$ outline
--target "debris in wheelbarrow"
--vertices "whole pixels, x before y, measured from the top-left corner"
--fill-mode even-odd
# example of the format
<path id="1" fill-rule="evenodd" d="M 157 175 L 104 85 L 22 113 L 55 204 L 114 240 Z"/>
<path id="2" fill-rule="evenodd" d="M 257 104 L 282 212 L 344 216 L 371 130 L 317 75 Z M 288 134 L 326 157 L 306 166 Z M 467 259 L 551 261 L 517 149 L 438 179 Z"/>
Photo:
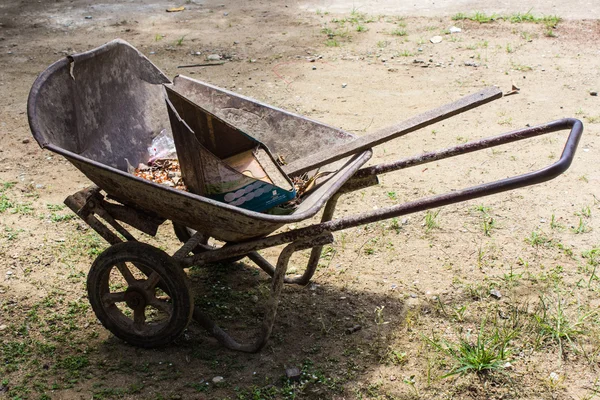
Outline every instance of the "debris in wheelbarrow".
<path id="1" fill-rule="evenodd" d="M 141 164 L 136 168 L 134 169 L 133 174 L 138 177 L 160 184 L 161 184 L 181 190 L 187 190 L 184 182 L 181 176 L 181 171 L 179 163 L 177 159 L 156 159 L 149 163 L 149 165 Z"/>

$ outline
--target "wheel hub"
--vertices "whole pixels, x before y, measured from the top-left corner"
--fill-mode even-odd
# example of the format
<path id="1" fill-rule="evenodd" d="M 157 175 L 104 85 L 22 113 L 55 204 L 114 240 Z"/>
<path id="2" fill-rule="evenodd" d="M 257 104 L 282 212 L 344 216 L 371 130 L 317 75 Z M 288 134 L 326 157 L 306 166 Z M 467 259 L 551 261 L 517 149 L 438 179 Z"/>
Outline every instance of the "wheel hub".
<path id="1" fill-rule="evenodd" d="M 144 308 L 146 305 L 146 300 L 145 296 L 141 293 L 134 289 L 129 288 L 125 294 L 125 301 L 128 306 L 133 309 Z"/>

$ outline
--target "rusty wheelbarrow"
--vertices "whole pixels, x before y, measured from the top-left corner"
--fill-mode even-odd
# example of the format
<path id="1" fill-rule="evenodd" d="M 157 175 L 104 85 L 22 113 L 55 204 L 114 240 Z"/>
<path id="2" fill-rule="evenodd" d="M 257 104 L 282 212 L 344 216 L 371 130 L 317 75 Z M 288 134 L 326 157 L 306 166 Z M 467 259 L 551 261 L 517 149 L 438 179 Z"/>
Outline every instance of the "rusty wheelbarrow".
<path id="1" fill-rule="evenodd" d="M 116 40 L 91 51 L 66 57 L 47 68 L 36 80 L 29 95 L 28 114 L 31 131 L 40 146 L 64 156 L 96 185 L 67 197 L 65 203 L 112 246 L 96 258 L 88 274 L 87 285 L 89 301 L 101 323 L 116 336 L 136 346 L 153 347 L 168 344 L 184 331 L 193 317 L 228 349 L 256 352 L 265 345 L 272 331 L 283 283 L 306 284 L 315 273 L 323 245 L 333 242 L 332 232 L 547 181 L 561 174 L 570 166 L 583 130 L 580 120 L 568 118 L 393 162 L 361 168 L 372 156 L 371 147 L 502 96 L 498 89 L 491 88 L 361 138 L 335 128 L 205 83 L 181 76 L 171 81 L 141 53 L 124 41 Z M 158 133 L 170 127 L 166 104 L 167 90 L 174 90 L 230 124 L 258 138 L 276 155 L 284 156 L 288 164 L 282 167 L 289 177 L 318 169 L 328 173 L 290 215 L 274 215 L 251 211 L 139 178 L 128 172 L 128 163 L 135 165 L 148 159 L 147 148 Z M 339 196 L 379 183 L 376 175 L 562 130 L 570 131 L 560 160 L 542 169 L 493 182 L 338 219 L 332 219 Z M 185 268 L 238 259 L 245 256 L 272 277 L 271 291 L 258 337 L 252 343 L 239 343 L 195 307 Z M 153 236 L 166 220 L 171 220 L 183 245 L 172 255 L 136 239 L 131 232 L 132 228 Z M 312 249 L 304 274 L 294 277 L 285 276 L 293 252 Z M 274 234 L 282 226 L 314 217 L 323 208 L 321 223 Z M 274 267 L 257 251 L 285 244 Z M 226 244 L 219 247 L 207 244 L 210 236 Z"/>

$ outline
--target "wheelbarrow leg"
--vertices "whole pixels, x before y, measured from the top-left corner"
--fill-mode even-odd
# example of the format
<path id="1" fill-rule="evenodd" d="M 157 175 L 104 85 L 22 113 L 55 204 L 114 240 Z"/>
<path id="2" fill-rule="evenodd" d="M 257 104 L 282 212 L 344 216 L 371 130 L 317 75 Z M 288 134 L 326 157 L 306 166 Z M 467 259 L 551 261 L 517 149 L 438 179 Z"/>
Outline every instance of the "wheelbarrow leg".
<path id="1" fill-rule="evenodd" d="M 294 252 L 311 248 L 321 248 L 324 244 L 333 243 L 333 235 L 329 232 L 317 237 L 293 242 L 286 246 L 280 254 L 277 263 L 272 280 L 270 297 L 267 302 L 263 321 L 259 337 L 252 343 L 246 344 L 237 342 L 227 333 L 216 324 L 196 307 L 193 314 L 193 318 L 215 337 L 222 345 L 229 349 L 244 352 L 253 353 L 258 351 L 263 348 L 271 334 L 275 319 L 285 276 L 291 256 Z"/>
<path id="2" fill-rule="evenodd" d="M 284 277 L 284 283 L 291 284 L 305 285 L 309 283 L 315 272 L 318 266 L 323 246 L 324 245 L 319 245 L 312 248 L 311 254 L 306 269 L 302 275 L 292 278 Z M 268 274 L 273 277 L 275 273 L 275 268 L 264 258 L 257 252 L 251 252 L 246 255 L 258 266 Z M 331 220 L 332 218 L 339 198 L 342 193 L 338 192 L 329 199 L 324 210 L 321 221 L 323 223 Z"/>

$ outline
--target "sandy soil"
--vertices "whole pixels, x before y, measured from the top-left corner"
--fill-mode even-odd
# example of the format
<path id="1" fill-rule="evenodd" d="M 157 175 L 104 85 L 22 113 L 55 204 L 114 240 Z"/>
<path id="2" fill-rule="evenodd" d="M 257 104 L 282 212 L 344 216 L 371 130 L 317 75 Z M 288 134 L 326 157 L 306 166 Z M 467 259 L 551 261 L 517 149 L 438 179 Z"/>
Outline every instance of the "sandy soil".
<path id="1" fill-rule="evenodd" d="M 447 17 L 428 17 L 303 10 L 294 2 L 235 5 L 189 0 L 181 13 L 164 12 L 175 4 L 163 2 L 104 2 L 91 5 L 83 1 L 30 2 L 9 0 L 0 5 L 0 83 L 3 100 L 0 112 L 0 331 L 1 343 L 0 392 L 8 398 L 200 398 L 294 398 L 333 399 L 478 398 L 582 399 L 597 396 L 600 361 L 599 283 L 594 250 L 599 244 L 599 207 L 600 97 L 589 94 L 600 90 L 599 20 L 568 20 L 551 27 L 543 23 L 499 21 L 484 24 Z M 361 135 L 494 85 L 508 92 L 515 84 L 520 92 L 376 148 L 371 165 L 566 117 L 581 118 L 586 128 L 571 168 L 552 182 L 434 210 L 428 220 L 424 212 L 335 233 L 336 242 L 327 248 L 313 284 L 303 287 L 286 286 L 271 341 L 260 354 L 248 355 L 224 350 L 195 323 L 173 345 L 157 350 L 141 350 L 119 341 L 99 324 L 86 299 L 85 278 L 92 261 L 107 245 L 60 205 L 65 197 L 91 183 L 64 159 L 38 148 L 27 125 L 26 98 L 36 75 L 59 58 L 96 47 L 117 37 L 127 40 L 145 54 L 170 77 L 185 74 Z M 381 176 L 380 185 L 341 198 L 336 216 L 351 215 L 535 170 L 558 161 L 568 132 L 559 133 Z M 270 280 L 246 259 L 238 263 L 190 272 L 197 302 L 238 336 L 250 337 L 259 323 Z M 463 336 L 472 342 L 479 332 L 510 328 L 517 332 L 500 367 L 493 374 L 444 377 L 456 363 L 441 348 Z M 156 238 L 141 239 L 173 253 L 178 245 L 167 223 Z M 211 54 L 220 54 L 227 62 L 220 66 L 180 70 L 176 66 L 203 62 Z M 301 383 L 284 380 L 286 367 L 303 369 Z M 291 274 L 301 271 L 308 255 L 295 256 Z M 273 261 L 280 248 L 262 252 Z M 462 33 L 448 33 L 450 26 L 461 27 Z M 444 39 L 436 45 L 429 40 L 438 34 Z M 347 329 L 358 325 L 362 329 L 349 335 Z"/>

